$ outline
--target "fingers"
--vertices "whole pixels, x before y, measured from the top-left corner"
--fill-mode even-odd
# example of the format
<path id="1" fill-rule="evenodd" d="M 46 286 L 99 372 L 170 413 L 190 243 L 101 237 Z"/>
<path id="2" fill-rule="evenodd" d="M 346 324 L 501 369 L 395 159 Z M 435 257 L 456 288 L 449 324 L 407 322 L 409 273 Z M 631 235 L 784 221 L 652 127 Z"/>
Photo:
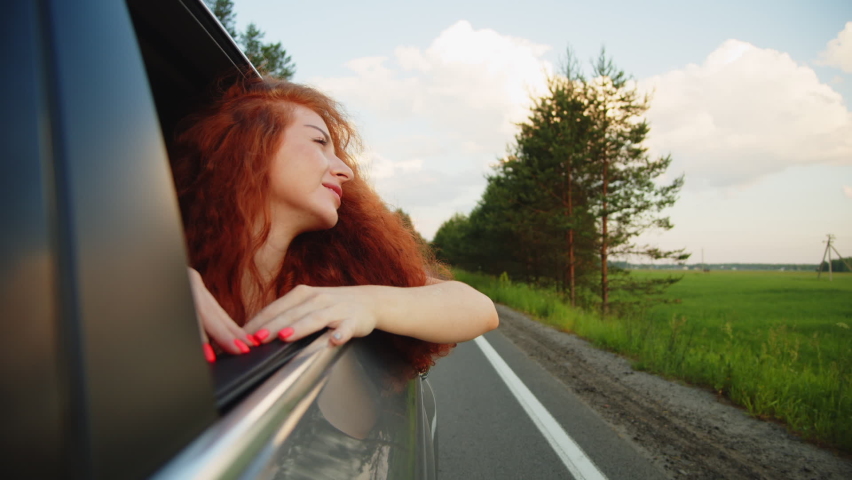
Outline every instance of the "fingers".
<path id="1" fill-rule="evenodd" d="M 323 329 L 328 327 L 339 331 L 344 323 L 344 317 L 346 309 L 336 305 L 326 306 L 320 301 L 307 301 L 273 318 L 264 328 L 270 333 L 265 339 L 265 343 L 277 338 L 282 341 L 289 342 L 294 342 Z M 347 326 L 345 330 L 341 330 L 340 340 L 339 344 L 345 343 L 352 335 L 352 328 Z"/>
<path id="2" fill-rule="evenodd" d="M 213 363 L 216 361 L 216 357 L 215 353 L 204 328 L 202 318 L 197 308 L 196 313 L 197 324 L 201 341 L 203 353 L 205 358 L 208 363 Z M 197 271 L 191 268 L 188 268 L 191 283 L 194 276 L 200 276 Z"/>
<path id="3" fill-rule="evenodd" d="M 365 336 L 373 330 L 374 326 L 367 317 L 360 315 L 351 309 L 338 306 L 333 306 L 324 309 L 311 311 L 300 317 L 279 332 L 279 339 L 288 342 L 296 341 L 328 327 L 333 331 L 329 342 L 333 345 L 342 345 L 354 337 Z"/>
<path id="4" fill-rule="evenodd" d="M 352 329 L 349 325 L 350 322 L 344 321 L 333 331 L 331 337 L 330 342 L 333 346 L 337 346 L 342 345 L 348 341 L 352 338 Z"/>
<path id="5" fill-rule="evenodd" d="M 194 270 L 190 269 L 189 274 L 191 288 L 196 306 L 196 311 L 202 336 L 205 358 L 210 362 L 215 361 L 215 357 L 210 340 L 224 351 L 231 354 L 241 354 L 250 352 L 247 342 L 253 344 L 257 343 L 254 337 L 249 337 L 247 333 L 235 323 L 206 288 L 200 275 Z"/>
<path id="6" fill-rule="evenodd" d="M 205 321 L 205 328 L 209 337 L 223 350 L 228 353 L 236 355 L 241 354 L 248 353 L 250 349 L 247 343 L 248 339 L 246 334 L 229 319 L 211 315 L 207 317 L 207 321 Z"/>
<path id="7" fill-rule="evenodd" d="M 304 311 L 299 315 L 295 315 L 297 319 L 291 323 L 285 328 L 278 332 L 278 336 L 280 340 L 291 342 L 299 340 L 326 327 L 334 328 L 341 323 L 340 319 L 336 316 L 331 308 L 317 310 L 310 310 Z"/>
<path id="8" fill-rule="evenodd" d="M 202 326 L 200 320 L 199 321 L 200 334 L 201 336 L 203 353 L 207 362 L 210 363 L 214 363 L 216 360 L 216 355 Z"/>
<path id="9" fill-rule="evenodd" d="M 263 343 L 267 343 L 276 339 L 276 338 L 282 341 L 291 342 L 301 339 L 327 326 L 331 323 L 337 323 L 330 320 L 334 317 L 324 310 L 316 310 L 312 309 L 308 306 L 304 306 L 297 311 L 291 310 L 282 314 L 271 321 L 266 328 L 260 330 L 255 334 L 261 334 Z"/>
<path id="10" fill-rule="evenodd" d="M 273 302 L 265 308 L 254 318 L 244 326 L 245 331 L 252 332 L 261 343 L 268 343 L 277 339 L 287 342 L 297 341 L 325 328 L 333 329 L 330 341 L 332 345 L 341 345 L 352 338 L 367 335 L 375 328 L 376 321 L 374 313 L 363 301 L 343 287 L 329 288 L 311 287 L 300 285 L 284 296 Z"/>
<path id="11" fill-rule="evenodd" d="M 304 285 L 298 285 L 285 295 L 272 302 L 260 311 L 257 315 L 244 325 L 244 329 L 248 332 L 254 332 L 266 327 L 266 325 L 278 317 L 283 313 L 313 298 L 318 294 L 318 290 L 312 287 Z"/>
<path id="12" fill-rule="evenodd" d="M 297 338 L 290 338 L 293 333 L 292 324 L 309 314 L 325 308 L 330 302 L 327 296 L 310 287 L 300 285 L 284 296 L 273 302 L 265 308 L 256 316 L 244 326 L 245 331 L 252 332 L 260 343 L 268 343 L 276 339 L 292 341 L 307 335 L 303 335 Z"/>

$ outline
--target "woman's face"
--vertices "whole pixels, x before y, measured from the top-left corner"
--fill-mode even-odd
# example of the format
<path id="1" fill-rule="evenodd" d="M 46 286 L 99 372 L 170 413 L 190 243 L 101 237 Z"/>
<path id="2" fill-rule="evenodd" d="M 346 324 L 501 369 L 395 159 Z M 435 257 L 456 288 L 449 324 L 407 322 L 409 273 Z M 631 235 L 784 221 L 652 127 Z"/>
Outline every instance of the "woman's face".
<path id="1" fill-rule="evenodd" d="M 296 234 L 308 231 L 332 228 L 338 221 L 337 209 L 341 206 L 346 182 L 353 178 L 353 171 L 337 156 L 329 134 L 329 130 L 322 118 L 315 112 L 305 107 L 296 105 L 292 114 L 292 123 L 285 129 L 277 153 L 273 156 L 270 168 L 270 189 L 272 221 L 293 228 Z"/>

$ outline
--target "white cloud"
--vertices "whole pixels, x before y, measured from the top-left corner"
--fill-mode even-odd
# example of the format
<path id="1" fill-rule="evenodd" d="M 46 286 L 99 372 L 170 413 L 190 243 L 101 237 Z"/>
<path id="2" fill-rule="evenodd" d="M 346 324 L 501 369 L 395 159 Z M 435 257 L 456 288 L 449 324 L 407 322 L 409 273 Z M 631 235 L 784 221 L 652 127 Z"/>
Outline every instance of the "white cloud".
<path id="1" fill-rule="evenodd" d="M 515 124 L 526 119 L 531 94 L 544 92 L 547 77 L 554 69 L 543 57 L 550 47 L 519 38 L 503 35 L 489 29 L 475 29 L 468 21 L 459 21 L 439 34 L 426 49 L 410 46 L 397 46 L 392 55 L 359 58 L 345 64 L 352 74 L 344 77 L 312 79 L 312 83 L 339 99 L 358 119 L 369 119 L 365 139 L 371 151 L 362 159 L 378 191 L 389 201 L 408 211 L 423 234 L 429 238 L 442 222 L 455 211 L 470 211 L 481 194 L 488 165 L 504 154 L 516 131 Z M 447 211 L 435 210 L 435 204 L 443 205 Z"/>
<path id="2" fill-rule="evenodd" d="M 795 63 L 787 54 L 735 40 L 727 40 L 700 65 L 692 64 L 640 82 L 643 88 L 656 90 L 648 116 L 651 123 L 649 145 L 655 153 L 671 153 L 674 160 L 670 172 L 676 174 L 686 172 L 687 188 L 746 186 L 766 175 L 782 171 L 793 165 L 817 164 L 852 165 L 852 115 L 844 106 L 842 96 L 826 84 L 821 83 L 812 69 Z"/>
<path id="3" fill-rule="evenodd" d="M 430 238 L 441 223 L 457 211 L 469 212 L 479 198 L 485 184 L 484 175 L 513 139 L 516 123 L 526 118 L 530 95 L 544 91 L 546 75 L 554 69 L 543 57 L 550 47 L 474 27 L 462 20 L 440 33 L 428 47 L 399 46 L 382 56 L 362 57 L 345 64 L 351 73 L 342 77 L 312 79 L 313 83 L 343 102 L 364 126 L 368 149 L 361 159 L 376 188 L 388 202 L 409 212 L 421 233 Z M 843 104 L 843 97 L 829 85 L 821 83 L 812 69 L 794 62 L 787 54 L 728 39 L 700 64 L 692 64 L 639 82 L 641 89 L 656 89 L 648 116 L 652 127 L 648 145 L 653 153 L 671 153 L 674 159 L 669 176 L 687 173 L 687 188 L 747 186 L 766 176 L 800 164 L 852 165 L 852 115 Z"/>
<path id="4" fill-rule="evenodd" d="M 369 150 L 359 155 L 357 161 L 365 175 L 374 183 L 402 174 L 409 173 L 416 173 L 421 171 L 423 167 L 423 161 L 417 158 L 401 161 L 394 161 L 372 150 Z"/>
<path id="5" fill-rule="evenodd" d="M 844 185 L 843 188 L 844 195 L 848 198 L 852 198 L 852 186 L 850 186 Z"/>
<path id="6" fill-rule="evenodd" d="M 403 46 L 395 48 L 393 57 L 366 57 L 350 61 L 345 65 L 355 74 L 349 77 L 317 79 L 313 82 L 342 99 L 352 107 L 402 119 L 418 116 L 431 120 L 433 124 L 453 127 L 465 134 L 472 134 L 477 140 L 502 147 L 506 136 L 514 133 L 514 123 L 525 118 L 530 92 L 543 90 L 545 73 L 552 71 L 552 66 L 541 58 L 550 48 L 523 39 L 505 36 L 488 29 L 475 30 L 467 21 L 459 21 L 441 33 L 425 51 L 415 47 Z"/>
<path id="7" fill-rule="evenodd" d="M 816 63 L 820 65 L 837 67 L 847 73 L 852 73 L 852 21 L 846 23 L 845 27 L 835 38 L 828 42 L 824 51 L 820 52 L 819 57 Z"/>

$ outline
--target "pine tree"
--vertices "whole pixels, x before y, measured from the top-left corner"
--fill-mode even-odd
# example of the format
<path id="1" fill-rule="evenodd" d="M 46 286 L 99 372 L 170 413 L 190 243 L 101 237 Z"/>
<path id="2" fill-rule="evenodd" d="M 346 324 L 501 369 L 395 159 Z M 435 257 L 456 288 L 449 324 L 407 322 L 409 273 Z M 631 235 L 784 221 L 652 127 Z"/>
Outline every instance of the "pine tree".
<path id="1" fill-rule="evenodd" d="M 295 65 L 291 63 L 291 57 L 287 55 L 280 42 L 267 44 L 262 42 L 265 33 L 259 30 L 254 23 L 250 23 L 247 27 L 245 32 L 240 35 L 240 42 L 245 54 L 256 68 L 262 73 L 267 73 L 279 78 L 290 79 L 295 73 Z"/>
<path id="2" fill-rule="evenodd" d="M 468 217 L 454 217 L 436 233 L 435 242 L 450 263 L 475 264 L 485 272 L 498 274 L 505 272 L 515 278 L 551 286 L 568 295 L 572 305 L 597 306 L 605 316 L 613 303 L 610 293 L 616 291 L 618 308 L 632 308 L 678 279 L 634 280 L 624 270 L 611 267 L 610 257 L 647 256 L 656 259 L 684 260 L 689 256 L 681 250 L 665 251 L 649 246 L 635 246 L 634 238 L 650 228 L 671 229 L 669 218 L 661 216 L 662 210 L 674 204 L 683 182 L 683 176 L 661 186 L 655 182 L 671 164 L 671 157 L 651 158 L 643 144 L 651 128 L 643 117 L 648 108 L 648 97 L 642 96 L 624 73 L 616 69 L 603 53 L 593 70 L 593 79 L 584 78 L 569 52 L 562 75 L 550 78 L 546 94 L 534 101 L 528 119 L 521 124 L 510 153 L 495 166 L 479 204 Z"/>
<path id="3" fill-rule="evenodd" d="M 264 32 L 258 29 L 254 22 L 248 25 L 245 32 L 236 32 L 236 15 L 233 11 L 234 4 L 232 0 L 204 0 L 226 30 L 239 44 L 246 56 L 261 74 L 269 74 L 282 79 L 291 79 L 295 73 L 295 65 L 280 43 L 263 43 Z"/>
<path id="4" fill-rule="evenodd" d="M 672 229 L 669 218 L 660 216 L 662 210 L 673 205 L 683 184 L 683 175 L 668 184 L 658 186 L 654 181 L 663 174 L 671 163 L 671 156 L 652 159 L 643 143 L 650 131 L 650 126 L 643 117 L 649 107 L 650 97 L 640 94 L 636 85 L 623 71 L 616 68 L 603 50 L 593 69 L 594 78 L 585 84 L 586 114 L 594 125 L 588 148 L 588 154 L 597 178 L 592 183 L 590 203 L 599 223 L 601 312 L 606 316 L 610 303 L 609 260 L 610 256 L 642 256 L 658 259 L 686 260 L 690 255 L 681 250 L 664 251 L 650 246 L 637 246 L 631 240 L 648 229 Z M 660 282 L 638 282 L 626 283 L 625 290 L 653 293 L 655 285 L 664 286 L 677 280 L 668 279 Z"/>
<path id="5" fill-rule="evenodd" d="M 586 151 L 592 129 L 591 119 L 587 116 L 583 91 L 584 81 L 569 49 L 562 75 L 551 77 L 548 83 L 548 94 L 535 101 L 528 121 L 520 125 L 521 131 L 516 140 L 517 157 L 525 163 L 528 171 L 535 177 L 534 188 L 550 197 L 551 207 L 545 207 L 554 224 L 556 238 L 563 239 L 563 243 L 555 248 L 564 253 L 559 260 L 560 269 L 557 282 L 568 291 L 571 305 L 575 307 L 578 287 L 578 277 L 588 270 L 580 260 L 581 244 L 588 243 L 589 235 L 583 233 L 590 231 L 593 221 L 588 210 L 586 189 L 590 163 Z"/>
<path id="6" fill-rule="evenodd" d="M 233 2 L 230 0 L 205 0 L 205 2 L 232 38 L 237 39 L 238 35 L 235 28 L 236 15 L 233 11 Z"/>

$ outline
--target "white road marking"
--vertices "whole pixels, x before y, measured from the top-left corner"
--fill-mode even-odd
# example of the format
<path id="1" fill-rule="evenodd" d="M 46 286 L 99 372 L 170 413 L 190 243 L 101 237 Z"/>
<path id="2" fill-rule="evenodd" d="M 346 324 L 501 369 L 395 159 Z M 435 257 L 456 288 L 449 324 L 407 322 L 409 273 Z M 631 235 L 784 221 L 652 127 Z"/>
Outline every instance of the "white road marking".
<path id="1" fill-rule="evenodd" d="M 474 340 L 504 382 L 559 457 L 576 480 L 607 480 L 605 475 L 601 472 L 575 441 L 564 431 L 561 426 L 520 379 L 484 337 L 480 336 Z"/>

